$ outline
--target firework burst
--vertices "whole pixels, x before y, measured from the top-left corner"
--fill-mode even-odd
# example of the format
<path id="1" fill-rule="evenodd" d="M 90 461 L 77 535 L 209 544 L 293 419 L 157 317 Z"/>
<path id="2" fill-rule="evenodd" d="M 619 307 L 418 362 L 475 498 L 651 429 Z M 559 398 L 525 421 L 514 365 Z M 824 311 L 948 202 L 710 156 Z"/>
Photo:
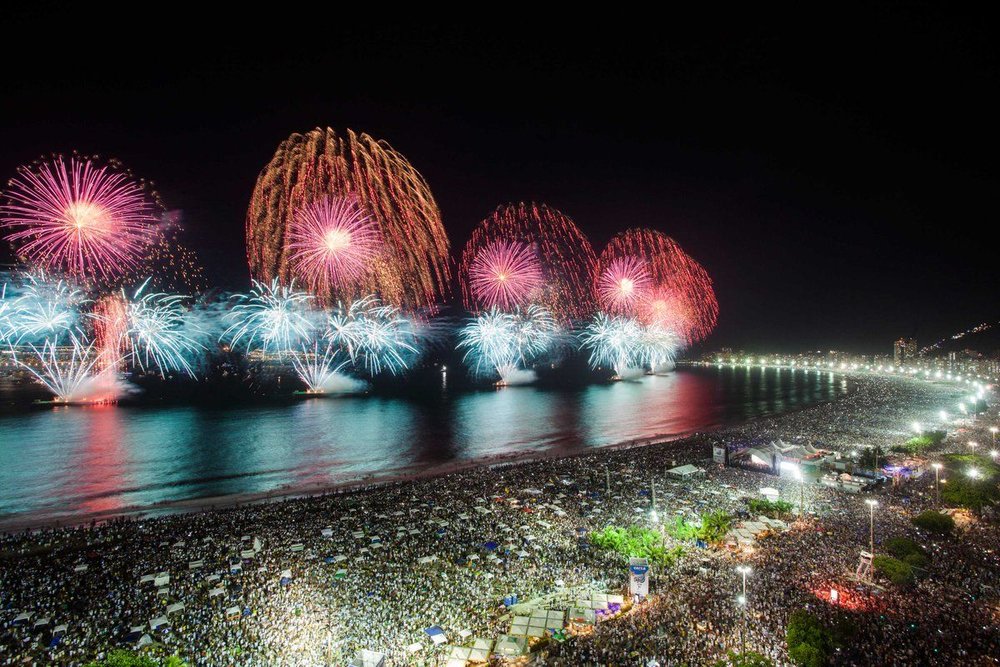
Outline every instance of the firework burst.
<path id="1" fill-rule="evenodd" d="M 187 321 L 188 310 L 184 307 L 185 296 L 162 293 L 142 293 L 148 285 L 148 281 L 137 289 L 131 300 L 125 300 L 125 325 L 123 333 L 131 362 L 145 371 L 154 368 L 163 377 L 171 371 L 184 372 L 190 377 L 196 377 L 192 362 L 205 347 L 197 340 L 198 328 Z"/>
<path id="2" fill-rule="evenodd" d="M 464 303 L 470 311 L 481 312 L 501 303 L 492 303 L 488 293 L 481 290 L 483 257 L 489 248 L 504 247 L 528 248 L 537 260 L 540 276 L 518 305 L 532 304 L 544 307 L 561 323 L 584 319 L 593 309 L 594 296 L 591 278 L 596 260 L 590 243 L 569 217 L 543 204 L 523 204 L 500 206 L 491 216 L 480 222 L 463 250 L 460 266 L 460 279 Z"/>
<path id="3" fill-rule="evenodd" d="M 253 281 L 250 293 L 235 296 L 235 304 L 225 317 L 233 323 L 220 335 L 220 340 L 227 340 L 234 346 L 242 345 L 248 350 L 258 349 L 262 352 L 282 354 L 298 347 L 301 342 L 309 339 L 315 328 L 313 314 L 309 307 L 313 297 L 306 293 L 295 289 L 294 280 L 290 286 L 282 286 L 276 278 L 268 283 Z"/>
<path id="4" fill-rule="evenodd" d="M 593 368 L 608 367 L 613 369 L 617 377 L 626 378 L 641 374 L 647 368 L 654 370 L 673 360 L 680 343 L 678 336 L 672 331 L 660 325 L 644 325 L 635 318 L 620 316 L 611 316 L 600 312 L 580 334 L 581 346 L 590 352 L 589 362 Z"/>
<path id="5" fill-rule="evenodd" d="M 292 360 L 294 369 L 307 388 L 306 393 L 320 395 L 339 393 L 350 393 L 364 390 L 365 383 L 339 372 L 350 363 L 348 359 L 344 359 L 337 349 L 332 345 L 327 345 L 325 349 L 321 354 L 318 342 L 314 344 L 311 350 L 305 346 L 293 355 Z"/>
<path id="6" fill-rule="evenodd" d="M 348 308 L 338 305 L 327 318 L 327 330 L 325 335 L 331 346 L 343 351 L 356 369 L 363 369 L 373 376 L 384 372 L 398 374 L 406 370 L 418 353 L 418 339 L 412 321 L 403 316 L 397 307 L 383 303 L 374 295 L 353 302 Z"/>
<path id="7" fill-rule="evenodd" d="M 502 383 L 508 383 L 508 379 L 516 375 L 534 360 L 548 352 L 558 336 L 558 325 L 549 311 L 539 306 L 530 306 L 523 311 L 517 310 L 511 314 L 495 307 L 475 317 L 460 330 L 458 347 L 465 350 L 464 361 L 470 365 L 474 374 L 480 376 L 492 373 L 500 376 Z"/>
<path id="8" fill-rule="evenodd" d="M 54 278 L 39 270 L 23 274 L 17 296 L 6 297 L 6 284 L 4 300 L 7 304 L 6 311 L 6 339 L 15 344 L 37 341 L 43 338 L 58 342 L 67 338 L 82 335 L 79 325 L 81 307 L 88 301 L 83 291 L 70 281 Z"/>
<path id="9" fill-rule="evenodd" d="M 643 260 L 635 257 L 626 256 L 612 259 L 601 271 L 598 277 L 597 290 L 599 301 L 603 308 L 609 312 L 620 314 L 634 314 L 645 301 L 651 284 L 650 275 Z"/>
<path id="10" fill-rule="evenodd" d="M 105 281 L 119 278 L 137 266 L 154 236 L 153 229 L 158 220 L 158 202 L 145 183 L 136 180 L 116 163 L 101 164 L 94 160 L 74 155 L 68 159 L 58 156 L 18 170 L 18 175 L 9 182 L 5 200 L 0 207 L 0 224 L 18 255 L 31 264 L 45 269 L 65 272 L 79 279 L 91 281 Z"/>
<path id="11" fill-rule="evenodd" d="M 340 288 L 350 289 L 351 285 L 361 280 L 370 269 L 381 248 L 381 236 L 377 222 L 363 212 L 355 197 L 326 197 L 297 211 L 290 226 L 288 249 L 294 275 L 303 282 L 316 294 L 328 294 Z"/>
<path id="12" fill-rule="evenodd" d="M 531 296 L 541 288 L 543 283 L 541 265 L 532 246 L 522 243 L 501 241 L 488 244 L 475 254 L 468 268 L 468 278 L 469 288 L 476 302 L 483 304 L 489 308 L 497 307 L 509 311 L 527 304 Z"/>
<path id="13" fill-rule="evenodd" d="M 357 207 L 371 220 L 367 224 L 379 233 L 370 237 L 377 251 L 360 271 L 345 270 L 334 280 L 328 273 L 326 285 L 308 279 L 307 287 L 326 290 L 315 294 L 324 303 L 350 302 L 375 293 L 382 301 L 409 312 L 436 307 L 447 292 L 449 280 L 449 247 L 439 209 L 425 180 L 404 157 L 385 143 L 349 130 L 343 138 L 330 129 L 316 129 L 305 134 L 294 134 L 280 145 L 272 160 L 259 175 L 247 214 L 247 244 L 251 275 L 265 281 L 276 277 L 287 283 L 300 274 L 303 250 L 290 232 L 298 216 L 319 201 L 355 198 Z M 334 238 L 334 246 L 342 245 L 342 240 Z"/>
<path id="14" fill-rule="evenodd" d="M 601 254 L 596 274 L 599 286 L 604 285 L 603 276 L 614 275 L 614 267 L 630 260 L 640 260 L 648 277 L 642 297 L 623 312 L 612 307 L 603 288 L 599 289 L 602 295 L 602 302 L 609 311 L 639 318 L 644 325 L 657 325 L 676 333 L 683 345 L 690 345 L 702 340 L 714 329 L 718 315 L 718 305 L 710 277 L 703 267 L 680 248 L 676 242 L 662 233 L 647 229 L 630 229 L 615 236 Z"/>
<path id="15" fill-rule="evenodd" d="M 72 339 L 70 358 L 61 355 L 58 346 L 52 341 L 45 341 L 41 350 L 31 344 L 30 349 L 36 363 L 25 363 L 16 352 L 13 357 L 16 364 L 24 368 L 53 395 L 56 402 L 65 403 L 95 403 L 116 401 L 127 387 L 114 373 L 100 370 L 103 364 L 100 352 L 96 351 L 94 343 L 86 343 L 78 339 Z"/>

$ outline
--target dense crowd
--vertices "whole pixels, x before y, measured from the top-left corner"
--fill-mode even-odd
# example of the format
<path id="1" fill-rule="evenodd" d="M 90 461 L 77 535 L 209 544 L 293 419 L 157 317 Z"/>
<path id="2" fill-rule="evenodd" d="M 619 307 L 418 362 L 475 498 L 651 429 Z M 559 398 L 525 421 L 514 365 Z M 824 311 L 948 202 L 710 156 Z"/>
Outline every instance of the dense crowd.
<path id="1" fill-rule="evenodd" d="M 511 615 L 502 602 L 510 594 L 526 601 L 564 587 L 584 586 L 622 593 L 628 576 L 620 556 L 586 547 L 580 536 L 607 524 L 648 523 L 653 495 L 660 515 L 694 518 L 712 509 L 745 515 L 746 501 L 764 486 L 778 488 L 783 498 L 799 499 L 796 481 L 710 463 L 711 445 L 758 437 L 799 441 L 841 450 L 861 445 L 898 443 L 909 422 L 927 417 L 954 400 L 954 389 L 912 381 L 864 378 L 841 400 L 670 443 L 604 450 L 577 457 L 487 467 L 367 490 L 144 520 L 120 520 L 88 528 L 48 530 L 5 536 L 0 545 L 0 664 L 79 665 L 118 646 L 133 647 L 147 634 L 154 652 L 179 655 L 193 665 L 339 665 L 362 648 L 385 652 L 388 664 L 435 664 L 448 649 L 434 644 L 424 629 L 439 625 L 453 645 L 463 636 L 495 638 L 509 629 Z M 557 665 L 683 665 L 707 663 L 745 645 L 784 663 L 784 626 L 791 611 L 807 608 L 829 619 L 846 612 L 856 620 L 851 646 L 843 648 L 841 664 L 993 664 L 999 654 L 996 586 L 1000 535 L 995 526 L 979 521 L 962 538 L 930 542 L 909 523 L 909 516 L 934 502 L 925 477 L 879 491 L 876 544 L 891 536 L 911 536 L 931 545 L 933 556 L 928 574 L 910 591 L 859 583 L 850 577 L 869 536 L 868 511 L 860 496 L 810 484 L 804 496 L 811 515 L 787 532 L 758 542 L 751 554 L 736 555 L 714 549 L 689 548 L 675 567 L 654 574 L 651 599 L 599 624 L 592 634 L 547 643 L 535 659 Z M 678 480 L 665 471 L 685 462 L 707 469 L 704 478 Z M 740 562 L 751 566 L 746 607 L 737 604 Z M 830 588 L 841 591 L 839 605 L 829 602 Z"/>

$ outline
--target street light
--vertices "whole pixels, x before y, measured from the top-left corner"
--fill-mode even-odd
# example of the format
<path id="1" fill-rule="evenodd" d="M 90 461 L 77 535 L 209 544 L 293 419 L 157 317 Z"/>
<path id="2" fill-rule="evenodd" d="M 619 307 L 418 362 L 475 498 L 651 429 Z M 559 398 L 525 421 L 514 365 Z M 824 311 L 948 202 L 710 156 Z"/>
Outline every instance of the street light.
<path id="1" fill-rule="evenodd" d="M 976 447 L 978 447 L 978 443 L 974 441 L 969 441 L 967 444 L 972 451 L 975 452 Z"/>
<path id="2" fill-rule="evenodd" d="M 980 471 L 976 468 L 971 468 L 967 471 L 967 475 L 971 478 L 974 479 L 978 479 L 980 476 Z"/>
<path id="3" fill-rule="evenodd" d="M 996 443 L 996 438 L 998 430 L 998 427 L 994 426 L 989 428 L 990 434 L 991 432 L 993 446 L 995 447 Z"/>
<path id="4" fill-rule="evenodd" d="M 939 472 L 943 464 L 935 462 L 932 466 L 935 472 L 935 486 L 936 506 L 940 506 L 940 497 L 939 486 L 940 482 L 939 477 Z"/>
<path id="5" fill-rule="evenodd" d="M 874 556 L 874 510 L 878 503 L 875 499 L 866 499 L 865 502 L 870 508 L 870 553 Z"/>
<path id="6" fill-rule="evenodd" d="M 742 576 L 742 594 L 738 596 L 737 600 L 743 611 L 743 622 L 741 626 L 741 654 L 746 654 L 745 639 L 747 603 L 747 596 L 746 583 L 747 575 L 751 570 L 750 566 L 741 565 L 736 568 Z"/>
<path id="7" fill-rule="evenodd" d="M 788 470 L 795 479 L 799 482 L 800 490 L 799 516 L 801 517 L 804 513 L 804 479 L 800 465 L 784 461 L 783 460 L 780 464 L 780 468 Z"/>

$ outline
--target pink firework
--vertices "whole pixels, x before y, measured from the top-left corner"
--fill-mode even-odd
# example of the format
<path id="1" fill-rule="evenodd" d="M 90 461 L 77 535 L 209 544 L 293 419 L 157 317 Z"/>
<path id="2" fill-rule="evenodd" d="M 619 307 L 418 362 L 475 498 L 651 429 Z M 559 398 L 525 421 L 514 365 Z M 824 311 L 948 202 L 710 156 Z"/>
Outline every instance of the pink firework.
<path id="1" fill-rule="evenodd" d="M 476 299 L 491 308 L 495 307 L 505 310 L 510 310 L 526 304 L 531 294 L 542 286 L 542 269 L 537 254 L 530 244 L 511 242 L 495 242 L 487 245 L 476 255 L 469 267 L 469 276 L 470 286 Z"/>
<path id="2" fill-rule="evenodd" d="M 108 280 L 122 276 L 135 269 L 149 244 L 154 240 L 158 209 L 158 203 L 145 184 L 115 164 L 103 166 L 92 160 L 74 155 L 67 160 L 60 156 L 18 170 L 18 175 L 9 182 L 5 200 L 0 209 L 0 228 L 7 230 L 6 239 L 12 243 L 17 254 L 28 262 L 45 269 L 63 271 L 83 280 Z"/>
<path id="3" fill-rule="evenodd" d="M 646 297 L 651 283 L 651 277 L 643 260 L 631 255 L 612 259 L 598 276 L 597 291 L 601 306 L 610 313 L 634 315 Z"/>
<path id="4" fill-rule="evenodd" d="M 365 213 L 354 197 L 327 197 L 305 206 L 296 213 L 290 226 L 288 247 L 295 276 L 306 283 L 314 293 L 325 296 L 333 289 L 351 288 L 350 283 L 360 280 L 370 271 L 382 245 L 382 238 L 377 221 Z"/>
<path id="5" fill-rule="evenodd" d="M 641 320 L 648 325 L 659 326 L 673 331 L 688 344 L 694 337 L 694 330 L 697 326 L 696 315 L 691 306 L 685 299 L 683 294 L 671 289 L 659 288 L 650 292 L 642 307 Z"/>

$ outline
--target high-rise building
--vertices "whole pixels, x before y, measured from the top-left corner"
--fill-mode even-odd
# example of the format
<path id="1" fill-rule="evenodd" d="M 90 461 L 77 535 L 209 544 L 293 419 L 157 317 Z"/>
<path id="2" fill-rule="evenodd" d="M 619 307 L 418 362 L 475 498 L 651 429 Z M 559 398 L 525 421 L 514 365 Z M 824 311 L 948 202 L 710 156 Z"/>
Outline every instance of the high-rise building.
<path id="1" fill-rule="evenodd" d="M 894 342 L 894 365 L 901 366 L 910 361 L 916 359 L 917 355 L 917 341 L 912 338 L 901 338 Z"/>

